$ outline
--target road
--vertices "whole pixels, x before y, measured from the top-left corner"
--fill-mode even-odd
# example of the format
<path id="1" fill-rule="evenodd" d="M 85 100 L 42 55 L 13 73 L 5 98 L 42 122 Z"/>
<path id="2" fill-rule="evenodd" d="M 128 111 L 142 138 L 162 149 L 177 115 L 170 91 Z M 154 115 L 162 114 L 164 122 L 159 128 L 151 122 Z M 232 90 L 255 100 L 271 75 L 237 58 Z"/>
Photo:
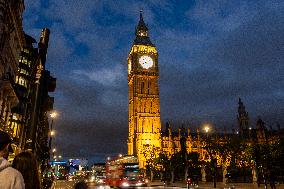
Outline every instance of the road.
<path id="1" fill-rule="evenodd" d="M 58 180 L 60 181 L 56 181 L 54 185 L 54 189 L 73 189 L 74 187 L 75 182 L 70 181 L 66 181 Z M 168 187 L 160 186 L 157 186 L 153 187 L 138 187 L 135 189 L 147 189 L 156 188 L 171 189 L 176 188 L 174 189 L 179 189 L 179 187 Z M 110 189 L 110 187 L 108 186 L 94 186 L 90 185 L 89 188 L 90 189 Z"/>
<path id="2" fill-rule="evenodd" d="M 73 189 L 74 187 L 75 182 L 65 181 L 56 181 L 54 185 L 55 187 L 51 189 Z M 263 184 L 258 188 L 257 185 L 249 184 L 237 184 L 236 187 L 236 189 L 264 189 L 265 188 Z M 172 189 L 183 189 L 187 188 L 185 186 L 181 187 L 176 187 L 178 186 L 172 187 L 157 186 L 154 186 L 150 187 L 138 187 L 134 189 L 149 189 L 153 188 Z M 203 182 L 197 189 L 210 189 L 214 189 L 212 183 L 208 183 L 204 184 Z M 110 189 L 110 187 L 108 186 L 89 186 L 89 189 Z M 275 186 L 278 189 L 284 189 L 284 185 L 283 184 Z M 224 189 L 224 188 L 224 186 L 217 185 L 217 189 Z M 190 188 L 192 189 L 196 189 L 196 188 Z M 229 188 L 227 187 L 225 187 L 225 188 Z M 269 186 L 268 188 L 270 188 Z"/>

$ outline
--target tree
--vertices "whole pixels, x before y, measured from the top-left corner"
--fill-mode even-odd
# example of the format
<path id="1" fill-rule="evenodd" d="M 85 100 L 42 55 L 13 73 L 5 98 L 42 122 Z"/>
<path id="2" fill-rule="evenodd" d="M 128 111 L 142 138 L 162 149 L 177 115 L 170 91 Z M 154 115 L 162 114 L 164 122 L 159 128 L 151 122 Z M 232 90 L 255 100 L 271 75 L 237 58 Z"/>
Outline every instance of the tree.
<path id="1" fill-rule="evenodd" d="M 183 153 L 180 151 L 175 153 L 171 156 L 170 161 L 171 174 L 172 182 L 174 182 L 176 174 L 174 173 L 183 173 L 184 171 L 185 165 L 186 161 L 185 163 L 185 158 L 184 153 Z"/>
<path id="2" fill-rule="evenodd" d="M 155 171 L 159 171 L 159 167 L 157 165 L 157 159 L 160 153 L 159 154 L 160 148 L 157 148 L 149 145 L 145 145 L 144 148 L 143 154 L 146 160 L 146 173 L 149 172 L 150 172 L 150 179 L 152 182 L 153 178 L 153 172 Z"/>
<path id="3" fill-rule="evenodd" d="M 213 178 L 214 188 L 216 188 L 216 172 L 217 166 L 216 168 L 217 155 L 218 149 L 217 144 L 215 140 L 210 140 L 212 139 L 207 136 L 205 141 L 205 145 L 204 148 L 205 148 L 207 153 L 208 153 L 210 161 L 207 164 L 208 168 L 209 167 L 211 174 L 212 172 Z"/>
<path id="4" fill-rule="evenodd" d="M 198 181 L 199 177 L 198 179 L 200 173 L 198 168 L 201 163 L 199 160 L 199 153 L 195 152 L 191 152 L 187 154 L 187 172 L 186 170 L 185 176 L 191 176 L 193 178 L 195 176 L 197 176 L 196 180 L 197 179 Z M 189 171 L 189 175 L 188 173 Z"/>
<path id="5" fill-rule="evenodd" d="M 157 168 L 155 169 L 160 171 L 158 172 L 161 172 L 161 179 L 162 179 L 166 178 L 168 173 L 169 173 L 170 169 L 170 161 L 166 153 L 165 152 L 161 152 L 158 156 L 158 157 L 154 159 L 155 165 Z"/>

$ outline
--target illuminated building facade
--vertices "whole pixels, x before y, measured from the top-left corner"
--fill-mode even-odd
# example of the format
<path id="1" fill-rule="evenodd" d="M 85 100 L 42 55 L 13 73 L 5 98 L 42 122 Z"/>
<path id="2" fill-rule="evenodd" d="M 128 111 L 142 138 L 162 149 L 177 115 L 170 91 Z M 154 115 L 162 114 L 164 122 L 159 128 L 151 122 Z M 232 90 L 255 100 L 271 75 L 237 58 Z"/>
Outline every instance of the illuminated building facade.
<path id="1" fill-rule="evenodd" d="M 162 131 L 160 117 L 159 87 L 158 84 L 159 73 L 158 60 L 158 53 L 156 47 L 150 40 L 148 29 L 140 12 L 140 19 L 136 29 L 136 36 L 131 49 L 128 55 L 128 77 L 129 97 L 128 108 L 129 106 L 128 124 L 129 128 L 127 146 L 128 144 L 128 155 L 134 155 L 138 157 L 140 168 L 145 168 L 148 159 L 155 157 L 162 151 L 170 157 L 177 152 L 181 151 L 184 146 L 186 153 L 197 152 L 201 161 L 210 161 L 210 157 L 208 151 L 206 151 L 206 141 L 211 140 L 220 144 L 227 143 L 230 138 L 239 137 L 248 144 L 254 144 L 267 142 L 272 143 L 278 140 L 280 136 L 277 136 L 267 129 L 264 123 L 261 119 L 258 120 L 255 128 L 250 125 L 249 116 L 241 99 L 239 99 L 237 120 L 239 126 L 238 131 L 231 131 L 227 133 L 225 129 L 221 133 L 216 132 L 212 133 L 200 132 L 200 128 L 192 131 L 188 128 L 181 127 L 177 133 L 168 122 L 165 131 Z M 218 166 L 224 166 L 224 162 L 221 161 L 221 157 L 216 159 Z M 225 164 L 229 163 L 226 160 Z"/>
<path id="2" fill-rule="evenodd" d="M 128 75 L 129 97 L 129 124 L 128 147 L 128 155 L 136 155 L 139 160 L 139 166 L 144 168 L 146 160 L 150 156 L 152 151 L 161 148 L 161 138 L 160 131 L 161 133 L 160 110 L 159 93 L 158 80 L 159 76 L 158 61 L 158 53 L 154 44 L 150 40 L 147 27 L 143 20 L 142 13 L 140 13 L 140 19 L 136 29 L 136 37 L 128 56 Z"/>
<path id="3" fill-rule="evenodd" d="M 0 0 L 0 129 L 4 130 L 12 135 L 14 131 L 10 129 L 11 109 L 18 104 L 19 100 L 14 89 L 14 84 L 17 71 L 19 56 L 21 49 L 24 44 L 24 34 L 22 26 L 22 16 L 24 9 L 24 5 L 23 0 Z"/>
<path id="4" fill-rule="evenodd" d="M 175 153 L 181 151 L 182 147 L 182 145 L 181 141 L 184 141 L 184 145 L 188 153 L 192 152 L 196 152 L 200 154 L 200 159 L 205 161 L 206 157 L 206 152 L 203 148 L 204 144 L 202 139 L 203 137 L 198 128 L 195 132 L 191 132 L 190 127 L 186 130 L 182 125 L 182 127 L 178 129 L 178 132 L 174 131 L 172 127 L 169 122 L 166 122 L 166 127 L 164 131 L 162 131 L 161 137 L 162 151 L 170 157 Z"/>

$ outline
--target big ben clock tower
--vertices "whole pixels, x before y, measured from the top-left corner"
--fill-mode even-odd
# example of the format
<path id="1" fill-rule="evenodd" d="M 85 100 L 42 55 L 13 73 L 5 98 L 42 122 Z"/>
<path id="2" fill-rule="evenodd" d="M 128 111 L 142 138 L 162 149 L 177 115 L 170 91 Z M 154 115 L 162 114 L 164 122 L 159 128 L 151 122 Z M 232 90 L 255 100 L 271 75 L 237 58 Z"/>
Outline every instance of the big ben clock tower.
<path id="1" fill-rule="evenodd" d="M 155 151 L 159 150 L 161 146 L 161 131 L 160 112 L 159 93 L 158 80 L 159 76 L 158 63 L 158 53 L 154 44 L 150 40 L 147 27 L 143 19 L 141 11 L 140 14 L 140 19 L 135 31 L 136 37 L 128 56 L 128 75 L 129 97 L 129 124 L 128 147 L 128 154 L 137 156 L 139 161 L 139 168 L 145 167 L 146 161 L 151 155 Z"/>

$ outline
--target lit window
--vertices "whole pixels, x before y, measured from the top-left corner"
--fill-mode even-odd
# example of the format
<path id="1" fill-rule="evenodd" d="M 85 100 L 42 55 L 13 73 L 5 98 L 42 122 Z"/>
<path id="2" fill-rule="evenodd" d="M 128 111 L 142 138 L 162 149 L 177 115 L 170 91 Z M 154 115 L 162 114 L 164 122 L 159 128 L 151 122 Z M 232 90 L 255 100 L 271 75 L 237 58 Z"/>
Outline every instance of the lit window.
<path id="1" fill-rule="evenodd" d="M 26 75 L 29 75 L 27 71 L 23 69 L 22 68 L 19 72 Z"/>
<path id="2" fill-rule="evenodd" d="M 24 49 L 24 52 L 28 54 L 29 54 L 29 50 L 28 49 Z"/>
<path id="3" fill-rule="evenodd" d="M 12 122 L 12 123 L 13 137 L 17 137 L 18 138 L 19 137 L 18 132 L 18 127 L 19 127 L 18 123 L 14 122 Z"/>
<path id="4" fill-rule="evenodd" d="M 27 83 L 25 79 L 22 77 L 20 77 L 16 76 L 16 83 L 18 83 L 18 84 L 23 86 L 26 87 L 27 87 Z"/>

